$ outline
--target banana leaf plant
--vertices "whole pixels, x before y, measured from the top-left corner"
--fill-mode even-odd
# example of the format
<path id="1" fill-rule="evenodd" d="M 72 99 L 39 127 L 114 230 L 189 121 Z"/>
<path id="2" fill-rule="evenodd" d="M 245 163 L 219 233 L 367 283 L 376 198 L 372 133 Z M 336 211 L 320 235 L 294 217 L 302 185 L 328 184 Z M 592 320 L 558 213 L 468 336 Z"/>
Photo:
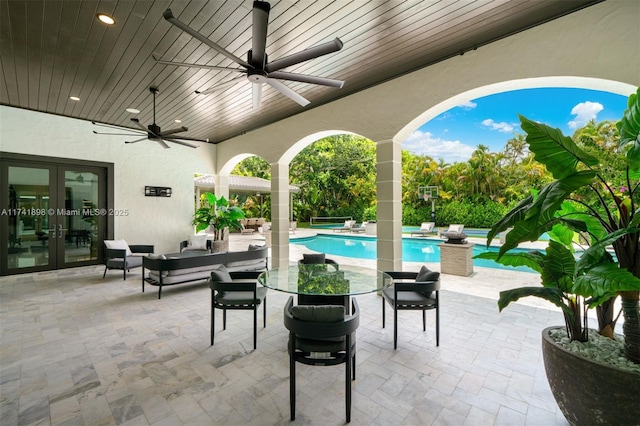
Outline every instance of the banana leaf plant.
<path id="1" fill-rule="evenodd" d="M 214 193 L 206 192 L 200 196 L 200 206 L 195 212 L 193 218 L 192 223 L 196 228 L 196 233 L 200 232 L 210 227 L 214 228 L 214 240 L 219 241 L 224 240 L 224 230 L 228 228 L 230 230 L 241 230 L 242 226 L 240 220 L 245 218 L 245 215 L 241 208 L 235 206 L 231 206 L 228 200 L 223 196 L 217 197 Z"/>
<path id="2" fill-rule="evenodd" d="M 624 169 L 619 170 L 619 176 L 625 183 L 624 191 L 615 187 L 610 175 L 604 172 L 603 160 L 587 152 L 560 131 L 520 116 L 521 126 L 527 135 L 526 140 L 537 161 L 544 164 L 555 180 L 522 201 L 493 226 L 487 236 L 487 247 L 496 235 L 511 228 L 498 253 L 486 253 L 477 257 L 492 259 L 502 264 L 515 266 L 524 265 L 529 266 L 541 274 L 542 287 L 527 287 L 500 292 L 499 310 L 523 296 L 541 297 L 559 306 L 563 311 L 569 337 L 573 340 L 586 340 L 588 331 L 586 317 L 588 307 L 599 307 L 598 317 L 600 332 L 612 337 L 616 319 L 613 312 L 614 299 L 621 297 L 625 357 L 631 361 L 640 364 L 640 211 L 639 207 L 640 163 L 640 88 L 628 98 L 628 108 L 616 126 L 619 134 L 617 148 L 624 159 Z M 544 232 L 548 234 L 551 240 L 545 252 L 536 251 L 520 254 L 509 251 L 526 241 L 537 241 Z M 576 234 L 586 238 L 588 247 L 577 260 L 573 249 Z M 615 258 L 608 250 L 612 246 Z"/>

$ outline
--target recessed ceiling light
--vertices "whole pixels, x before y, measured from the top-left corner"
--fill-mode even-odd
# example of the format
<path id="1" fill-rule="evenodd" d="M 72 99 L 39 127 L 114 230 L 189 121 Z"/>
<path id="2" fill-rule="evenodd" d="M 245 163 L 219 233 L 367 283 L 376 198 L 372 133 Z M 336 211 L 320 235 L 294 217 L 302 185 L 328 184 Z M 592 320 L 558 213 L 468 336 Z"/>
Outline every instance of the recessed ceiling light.
<path id="1" fill-rule="evenodd" d="M 180 123 L 183 121 L 179 119 L 175 119 L 174 122 L 176 123 Z"/>
<path id="2" fill-rule="evenodd" d="M 80 99 L 79 97 L 75 96 L 70 96 L 70 99 L 74 101 L 79 101 Z"/>
<path id="3" fill-rule="evenodd" d="M 115 23 L 115 19 L 110 16 L 106 14 L 100 13 L 101 14 L 97 14 L 97 18 L 102 22 L 108 25 L 114 25 Z"/>
<path id="4" fill-rule="evenodd" d="M 127 108 L 126 111 L 130 113 L 137 114 L 141 112 L 137 109 L 133 108 Z"/>

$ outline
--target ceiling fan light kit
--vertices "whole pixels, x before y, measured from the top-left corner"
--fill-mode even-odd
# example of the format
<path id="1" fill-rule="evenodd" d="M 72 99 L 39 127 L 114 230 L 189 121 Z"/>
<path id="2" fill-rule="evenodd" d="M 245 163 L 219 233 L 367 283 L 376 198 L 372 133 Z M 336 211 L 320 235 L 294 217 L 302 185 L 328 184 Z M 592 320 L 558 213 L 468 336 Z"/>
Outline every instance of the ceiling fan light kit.
<path id="1" fill-rule="evenodd" d="M 175 17 L 170 9 L 165 10 L 163 16 L 168 22 L 239 65 L 241 68 L 234 68 L 179 62 L 165 61 L 154 57 L 157 63 L 169 65 L 234 72 L 245 74 L 248 81 L 252 83 L 253 108 L 258 108 L 261 104 L 263 84 L 267 84 L 282 94 L 304 107 L 311 102 L 284 84 L 281 80 L 290 81 L 340 88 L 344 86 L 344 81 L 328 78 L 282 71 L 282 69 L 329 54 L 342 50 L 343 44 L 339 38 L 270 62 L 266 53 L 266 41 L 268 29 L 269 14 L 271 7 L 268 2 L 260 1 L 254 1 L 253 5 L 252 26 L 252 45 L 247 55 L 247 61 L 243 60 L 211 40 Z M 223 90 L 237 83 L 239 78 L 233 79 L 216 85 L 210 88 L 195 93 L 204 95 Z"/>
<path id="2" fill-rule="evenodd" d="M 156 124 L 156 96 L 159 91 L 157 87 L 151 86 L 149 89 L 153 96 L 153 123 L 146 127 L 136 118 L 130 118 L 131 122 L 137 126 L 140 130 L 116 126 L 107 124 L 99 123 L 92 121 L 92 124 L 100 126 L 125 131 L 132 133 L 104 133 L 93 131 L 94 134 L 105 135 L 139 136 L 143 135 L 145 136 L 135 140 L 125 141 L 126 145 L 146 140 L 151 140 L 156 142 L 164 148 L 170 148 L 167 142 L 174 143 L 192 148 L 197 148 L 197 146 L 185 141 L 209 142 L 209 139 L 200 139 L 176 135 L 180 133 L 188 131 L 188 128 L 184 126 L 168 130 L 162 131 L 160 126 Z"/>

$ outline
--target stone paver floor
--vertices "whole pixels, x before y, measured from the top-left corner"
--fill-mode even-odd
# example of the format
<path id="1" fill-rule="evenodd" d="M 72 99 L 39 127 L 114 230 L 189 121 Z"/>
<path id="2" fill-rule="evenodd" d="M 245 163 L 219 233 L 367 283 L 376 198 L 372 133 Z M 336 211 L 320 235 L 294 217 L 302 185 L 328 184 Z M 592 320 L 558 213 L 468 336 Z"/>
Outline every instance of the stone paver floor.
<path id="1" fill-rule="evenodd" d="M 125 282 L 115 270 L 102 279 L 102 267 L 90 267 L 0 278 L 0 424 L 5 425 L 177 425 L 288 424 L 289 420 L 289 371 L 286 350 L 287 332 L 283 325 L 282 310 L 288 295 L 269 291 L 267 327 L 259 330 L 257 351 L 252 350 L 251 312 L 229 312 L 227 330 L 217 329 L 215 346 L 209 346 L 210 290 L 202 284 L 167 287 L 159 301 L 155 287 L 141 294 L 141 270 L 134 270 Z M 499 289 L 537 281 L 537 275 L 478 268 L 472 277 L 442 276 L 440 346 L 436 348 L 434 312 L 427 312 L 427 332 L 422 332 L 420 312 L 400 311 L 399 346 L 394 352 L 392 320 L 384 330 L 381 325 L 381 298 L 375 294 L 357 296 L 362 315 L 357 335 L 357 375 L 353 385 L 352 425 L 567 425 L 552 396 L 545 377 L 540 346 L 540 333 L 545 326 L 563 324 L 560 312 L 542 304 L 515 304 L 500 314 L 495 303 Z M 344 423 L 344 366 L 316 367 L 298 365 L 297 416 L 294 424 L 335 425 Z M 239 248 L 262 237 L 255 235 L 234 239 L 232 248 Z M 291 261 L 301 258 L 304 247 L 291 244 Z M 419 265 L 405 264 L 407 271 Z M 340 257 L 342 263 L 355 261 Z"/>

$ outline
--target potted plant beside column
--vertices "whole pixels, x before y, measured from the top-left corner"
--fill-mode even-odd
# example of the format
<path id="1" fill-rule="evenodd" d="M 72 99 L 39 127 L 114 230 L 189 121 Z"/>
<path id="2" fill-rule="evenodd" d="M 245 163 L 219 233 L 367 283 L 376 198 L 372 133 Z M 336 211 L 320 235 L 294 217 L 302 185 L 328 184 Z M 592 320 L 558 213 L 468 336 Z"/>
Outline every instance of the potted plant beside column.
<path id="1" fill-rule="evenodd" d="M 566 326 L 544 329 L 542 339 L 545 368 L 551 389 L 562 412 L 572 425 L 640 425 L 640 120 L 640 89 L 629 97 L 628 108 L 620 121 L 609 129 L 609 148 L 601 138 L 586 137 L 580 145 L 557 129 L 520 117 L 522 128 L 527 134 L 526 140 L 537 161 L 545 165 L 555 180 L 521 202 L 490 230 L 487 239 L 487 247 L 495 236 L 512 227 L 498 253 L 487 253 L 477 256 L 513 266 L 526 265 L 541 273 L 541 286 L 517 288 L 501 292 L 498 304 L 500 309 L 524 296 L 536 296 L 546 299 L 562 309 Z M 525 241 L 537 241 L 544 232 L 552 239 L 545 251 L 515 252 L 509 251 Z M 614 333 L 617 316 L 614 312 L 614 302 L 619 296 L 624 320 L 621 337 Z M 597 307 L 598 331 L 589 333 L 587 315 L 589 307 Z M 579 257 L 573 252 L 576 241 L 587 247 Z"/>
<path id="2" fill-rule="evenodd" d="M 242 228 L 240 220 L 245 218 L 244 212 L 238 206 L 231 206 L 228 200 L 223 196 L 217 197 L 214 193 L 206 192 L 200 196 L 200 207 L 195 211 L 192 223 L 196 228 L 196 233 L 207 230 L 214 235 L 212 246 L 212 252 L 223 252 L 229 250 L 229 230 L 239 230 Z"/>

